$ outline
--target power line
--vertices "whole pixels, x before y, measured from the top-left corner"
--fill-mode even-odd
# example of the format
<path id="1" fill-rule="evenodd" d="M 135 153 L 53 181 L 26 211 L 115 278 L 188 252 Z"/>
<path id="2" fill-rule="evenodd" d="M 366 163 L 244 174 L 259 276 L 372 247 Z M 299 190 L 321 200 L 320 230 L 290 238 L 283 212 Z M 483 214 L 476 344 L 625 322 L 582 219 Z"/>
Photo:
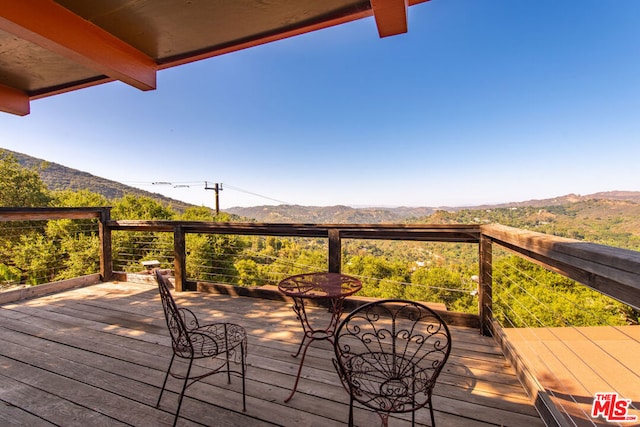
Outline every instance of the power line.
<path id="1" fill-rule="evenodd" d="M 152 182 L 129 182 L 131 184 L 140 185 L 163 186 L 170 186 L 174 188 L 187 188 L 199 186 L 204 182 L 204 190 L 216 190 L 216 212 L 219 212 L 219 193 L 223 188 L 223 184 L 226 188 L 276 202 L 283 204 L 292 205 L 292 203 L 267 196 L 231 185 L 227 183 L 215 183 L 213 187 L 209 187 L 210 181 L 184 181 L 180 182 L 170 181 L 156 181 Z M 122 182 L 126 184 L 127 182 Z"/>
<path id="2" fill-rule="evenodd" d="M 230 185 L 226 183 L 223 184 L 228 188 L 241 192 L 255 196 L 278 202 L 278 203 L 292 205 L 292 203 L 291 203 L 273 198 L 256 193 L 236 187 Z"/>

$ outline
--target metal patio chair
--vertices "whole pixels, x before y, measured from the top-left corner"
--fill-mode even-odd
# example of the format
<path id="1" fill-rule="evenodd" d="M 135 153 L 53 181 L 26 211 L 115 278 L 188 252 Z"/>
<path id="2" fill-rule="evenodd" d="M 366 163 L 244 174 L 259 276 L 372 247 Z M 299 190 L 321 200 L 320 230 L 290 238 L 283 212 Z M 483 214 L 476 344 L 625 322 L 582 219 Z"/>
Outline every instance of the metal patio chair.
<path id="1" fill-rule="evenodd" d="M 227 383 L 231 383 L 231 374 L 238 375 L 242 378 L 242 401 L 243 411 L 246 411 L 245 379 L 247 336 L 245 330 L 241 326 L 231 323 L 224 323 L 200 324 L 193 312 L 186 308 L 178 308 L 170 292 L 168 279 L 160 273 L 160 269 L 155 271 L 167 324 L 171 336 L 173 353 L 156 406 L 159 407 L 169 375 L 175 378 L 184 380 L 180 394 L 173 424 L 175 426 L 179 415 L 182 402 L 186 388 L 197 381 L 214 374 L 227 372 Z M 173 363 L 176 357 L 189 360 L 186 374 L 182 374 L 172 371 Z M 202 366 L 197 366 L 198 374 L 192 374 L 193 360 L 206 358 L 213 359 L 209 362 L 214 365 L 204 370 Z M 240 371 L 231 369 L 230 362 L 232 360 L 240 365 Z"/>
<path id="2" fill-rule="evenodd" d="M 415 411 L 427 405 L 430 411 L 431 425 L 435 426 L 432 395 L 436 380 L 450 354 L 451 340 L 448 327 L 437 313 L 420 303 L 403 300 L 380 300 L 361 306 L 349 314 L 341 323 L 336 331 L 334 343 L 335 357 L 333 361 L 344 387 L 350 395 L 349 414 L 349 426 L 353 426 L 353 410 L 354 400 L 380 414 L 383 426 L 387 426 L 390 413 L 412 412 L 412 425 L 415 425 Z"/>

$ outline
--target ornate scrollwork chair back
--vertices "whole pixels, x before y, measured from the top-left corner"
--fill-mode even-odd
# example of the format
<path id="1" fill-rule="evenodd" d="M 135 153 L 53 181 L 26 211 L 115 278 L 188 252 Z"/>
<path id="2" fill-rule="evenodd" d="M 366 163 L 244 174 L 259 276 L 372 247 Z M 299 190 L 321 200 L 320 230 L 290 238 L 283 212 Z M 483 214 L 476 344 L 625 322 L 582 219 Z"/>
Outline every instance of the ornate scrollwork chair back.
<path id="1" fill-rule="evenodd" d="M 172 341 L 173 354 L 163 382 L 162 388 L 156 406 L 159 407 L 169 376 L 183 380 L 183 384 L 179 398 L 173 425 L 176 425 L 185 391 L 188 386 L 204 378 L 217 373 L 226 372 L 229 384 L 232 374 L 240 376 L 242 380 L 243 411 L 246 410 L 245 381 L 247 336 L 244 328 L 239 325 L 231 323 L 216 323 L 201 325 L 193 312 L 186 308 L 177 306 L 170 291 L 168 279 L 161 274 L 160 269 L 155 272 L 164 311 L 166 322 Z M 176 357 L 189 360 L 187 369 L 185 374 L 175 372 L 173 364 Z M 205 370 L 198 369 L 199 373 L 192 374 L 193 363 L 195 359 L 206 359 L 211 359 L 209 367 Z M 239 365 L 239 370 L 230 368 L 232 360 Z"/>
<path id="2" fill-rule="evenodd" d="M 334 340 L 335 359 L 334 364 L 342 382 L 350 397 L 349 426 L 353 425 L 353 406 L 354 400 L 378 413 L 386 427 L 390 413 L 412 412 L 412 425 L 415 425 L 415 411 L 425 406 L 429 407 L 432 427 L 435 423 L 432 401 L 432 392 L 437 378 L 449 356 L 451 347 L 450 333 L 446 324 L 436 312 L 420 303 L 404 300 L 380 300 L 362 306 L 350 313 L 339 325 Z"/>

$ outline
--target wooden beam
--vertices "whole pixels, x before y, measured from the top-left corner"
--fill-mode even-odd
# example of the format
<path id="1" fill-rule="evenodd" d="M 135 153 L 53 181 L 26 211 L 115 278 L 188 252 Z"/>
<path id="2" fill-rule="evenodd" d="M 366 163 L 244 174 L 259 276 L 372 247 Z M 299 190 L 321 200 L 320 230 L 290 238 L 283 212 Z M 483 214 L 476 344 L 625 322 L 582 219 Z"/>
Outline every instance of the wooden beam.
<path id="1" fill-rule="evenodd" d="M 50 0 L 0 0 L 0 30 L 8 32 L 110 77 L 114 78 L 142 90 L 151 90 L 156 88 L 156 65 L 153 59 L 94 24 L 76 15 L 69 10 Z"/>
<path id="2" fill-rule="evenodd" d="M 0 84 L 0 111 L 17 115 L 22 116 L 28 115 L 30 112 L 30 107 L 29 98 L 27 94 L 19 90 L 6 86 Z"/>
<path id="3" fill-rule="evenodd" d="M 375 19 L 379 35 L 381 38 L 395 35 L 405 33 L 408 31 L 407 19 L 407 11 L 408 7 L 407 0 L 371 0 L 371 5 Z"/>
<path id="4" fill-rule="evenodd" d="M 325 20 L 300 27 L 295 29 L 282 31 L 277 33 L 261 37 L 222 48 L 214 49 L 197 54 L 191 54 L 165 59 L 162 63 L 158 64 L 158 69 L 165 69 L 198 61 L 265 44 L 277 41 L 344 24 L 361 19 L 370 17 L 374 14 L 373 9 L 366 9 L 348 15 Z M 408 0 L 408 5 L 412 6 L 428 2 L 429 0 Z M 383 0 L 385 2 L 390 0 Z"/>

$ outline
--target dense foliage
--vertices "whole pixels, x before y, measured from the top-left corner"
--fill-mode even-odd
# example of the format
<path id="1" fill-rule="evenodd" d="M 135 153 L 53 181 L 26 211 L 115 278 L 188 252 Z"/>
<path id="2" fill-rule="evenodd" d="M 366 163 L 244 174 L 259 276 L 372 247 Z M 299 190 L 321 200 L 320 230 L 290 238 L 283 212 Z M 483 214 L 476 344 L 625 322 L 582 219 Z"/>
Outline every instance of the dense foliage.
<path id="1" fill-rule="evenodd" d="M 128 195 L 132 195 L 151 198 L 158 200 L 165 204 L 170 204 L 178 211 L 182 212 L 189 204 L 154 193 L 146 191 L 71 168 L 55 163 L 36 158 L 20 153 L 0 148 L 0 157 L 5 158 L 10 157 L 18 162 L 23 168 L 36 172 L 48 189 L 53 191 L 66 190 L 77 191 L 88 190 L 93 193 L 100 194 L 110 200 L 116 200 Z M 9 206 L 2 203 L 0 206 Z"/>
<path id="2" fill-rule="evenodd" d="M 440 303 L 450 310 L 477 313 L 478 245 L 452 243 L 345 240 L 343 244 L 343 272 L 360 277 L 365 286 L 359 295 L 380 298 L 402 298 Z M 638 323 L 638 313 L 598 293 L 516 256 L 498 252 L 494 254 L 494 316 L 507 326 L 552 326 Z M 274 284 L 286 275 L 327 269 L 327 242 L 323 239 L 205 234 L 188 234 L 186 238 L 187 256 L 187 276 L 192 279 L 246 286 Z M 99 248 L 98 227 L 95 220 L 53 220 L 24 223 L 0 223 L 0 283 L 8 286 L 20 283 L 34 285 L 99 272 Z M 482 223 L 495 222 L 522 228 L 634 249 L 640 249 L 639 223 L 640 206 L 630 201 L 582 201 L 567 206 L 502 208 L 450 212 L 440 211 L 414 221 L 426 223 Z M 47 190 L 35 169 L 22 168 L 11 156 L 0 156 L 0 201 L 2 206 L 111 206 L 112 219 L 124 219 L 210 221 L 232 221 L 236 219 L 228 214 L 217 215 L 207 207 L 189 207 L 179 212 L 153 198 L 128 194 L 113 200 L 86 190 Z M 171 268 L 173 260 L 173 233 L 115 231 L 112 236 L 115 269 L 131 272 L 140 271 L 142 260 L 158 259 L 164 267 Z M 639 213 L 633 217 L 624 214 L 629 211 Z"/>

